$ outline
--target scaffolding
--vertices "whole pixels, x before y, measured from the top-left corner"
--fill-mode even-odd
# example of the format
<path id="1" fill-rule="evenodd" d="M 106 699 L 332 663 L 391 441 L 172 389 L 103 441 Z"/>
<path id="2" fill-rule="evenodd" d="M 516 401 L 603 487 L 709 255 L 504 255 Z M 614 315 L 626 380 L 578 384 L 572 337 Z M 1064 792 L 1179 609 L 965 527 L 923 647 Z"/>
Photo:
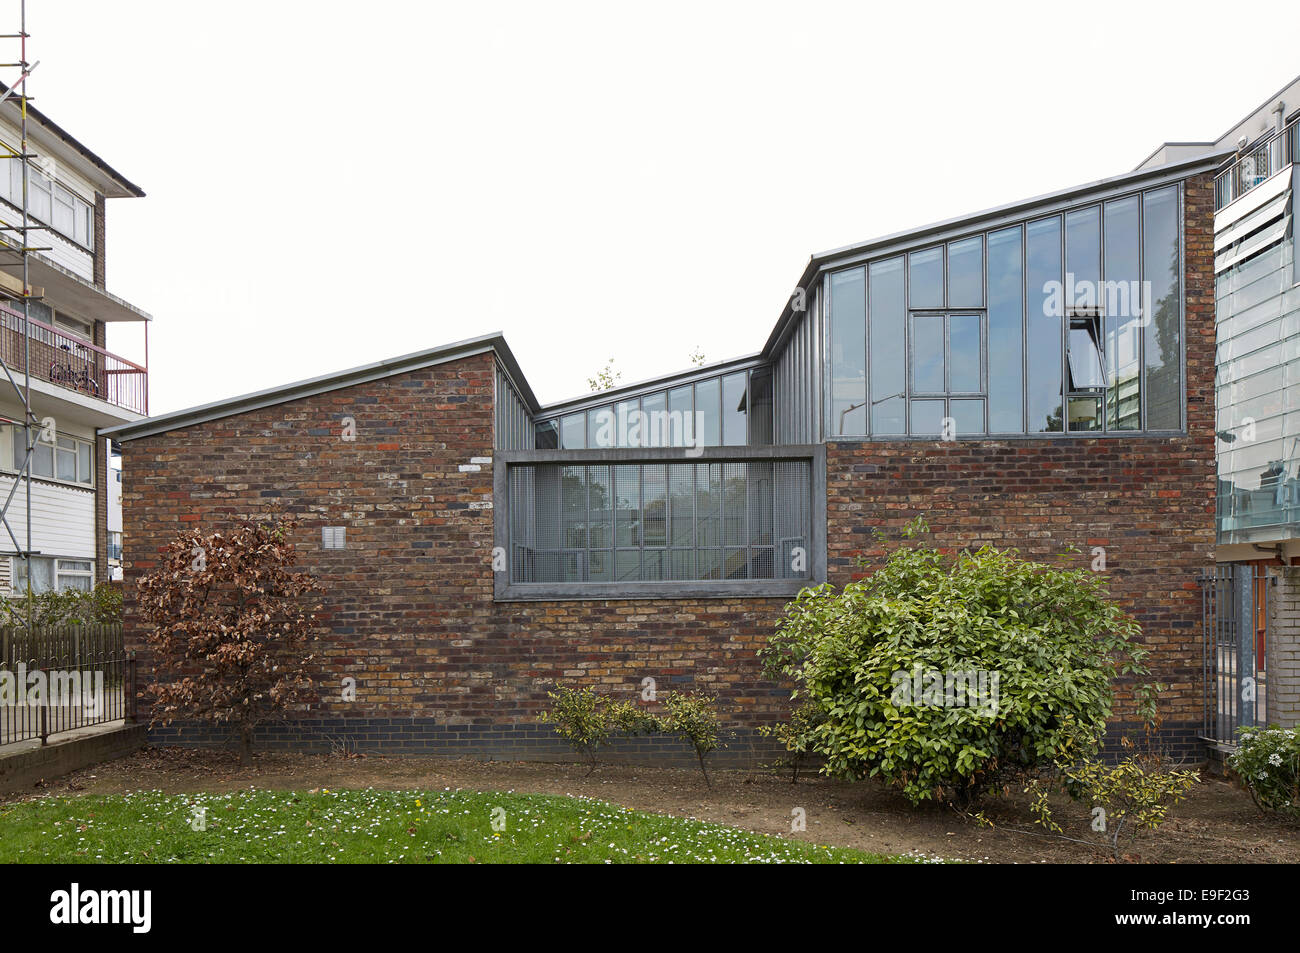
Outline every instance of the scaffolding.
<path id="1" fill-rule="evenodd" d="M 31 374 L 30 302 L 33 296 L 29 270 L 29 257 L 32 252 L 50 249 L 33 247 L 30 238 L 32 233 L 41 229 L 29 217 L 29 175 L 32 162 L 38 157 L 30 151 L 28 139 L 28 79 L 38 63 L 28 61 L 26 0 L 19 0 L 19 28 L 17 33 L 0 34 L 0 41 L 18 44 L 17 61 L 0 63 L 0 70 L 18 70 L 17 79 L 5 87 L 0 95 L 0 106 L 13 99 L 19 108 L 19 146 L 17 150 L 0 140 L 0 157 L 8 160 L 4 166 L 18 160 L 21 170 L 21 225 L 0 224 L 0 258 L 6 267 L 19 266 L 22 305 L 19 332 L 22 354 L 21 383 L 14 377 L 17 370 L 0 350 L 1 391 L 12 388 L 22 406 L 22 421 L 0 417 L 0 424 L 14 428 L 15 440 L 21 431 L 23 452 L 22 463 L 0 505 L 0 523 L 23 563 L 26 577 L 27 610 L 25 614 L 27 629 L 32 627 L 32 518 L 31 514 L 32 460 L 36 439 L 54 440 L 49 421 L 43 422 L 37 419 L 32 409 L 30 380 Z M 19 515 L 24 542 L 20 542 L 12 524 Z M 15 496 L 20 484 L 24 490 L 19 508 Z"/>

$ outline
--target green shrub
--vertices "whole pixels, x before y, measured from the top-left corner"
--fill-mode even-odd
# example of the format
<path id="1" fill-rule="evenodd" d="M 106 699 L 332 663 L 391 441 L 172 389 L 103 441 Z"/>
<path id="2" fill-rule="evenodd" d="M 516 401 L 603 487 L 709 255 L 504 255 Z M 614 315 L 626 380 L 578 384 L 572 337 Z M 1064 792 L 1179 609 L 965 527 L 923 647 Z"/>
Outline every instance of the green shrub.
<path id="1" fill-rule="evenodd" d="M 558 685 L 546 694 L 552 703 L 550 710 L 539 715 L 539 720 L 552 724 L 555 732 L 581 756 L 589 762 L 589 775 L 597 763 L 597 751 L 608 742 L 611 731 L 610 699 L 588 688 L 572 689 Z"/>
<path id="2" fill-rule="evenodd" d="M 120 623 L 122 619 L 122 593 L 120 587 L 105 583 L 100 583 L 90 590 L 70 588 L 33 593 L 29 604 L 32 626 L 87 625 L 103 625 Z M 28 596 L 21 593 L 11 597 L 0 597 L 0 625 L 13 626 L 26 626 L 29 608 Z"/>
<path id="3" fill-rule="evenodd" d="M 725 746 L 721 740 L 721 731 L 715 697 L 689 692 L 670 692 L 664 698 L 666 713 L 662 721 L 664 731 L 676 735 L 689 743 L 694 749 L 707 785 L 712 787 L 705 765 L 705 757 L 717 748 Z"/>
<path id="4" fill-rule="evenodd" d="M 1081 759 L 1097 749 L 1112 710 L 1114 678 L 1144 674 L 1144 650 L 1131 642 L 1139 626 L 1109 599 L 1101 577 L 1087 571 L 1062 569 L 1021 559 L 1016 552 L 988 548 L 948 555 L 922 545 L 898 548 L 879 571 L 840 590 L 826 584 L 805 590 L 793 601 L 762 654 L 767 676 L 794 681 L 793 700 L 811 704 L 820 718 L 809 732 L 809 748 L 824 759 L 823 773 L 851 780 L 875 775 L 899 787 L 913 803 L 933 798 L 968 804 L 983 791 L 1013 775 Z"/>
<path id="5" fill-rule="evenodd" d="M 1143 830 L 1154 830 L 1164 822 L 1170 807 L 1185 799 L 1187 791 L 1199 781 L 1198 772 L 1177 770 L 1165 759 L 1153 753 L 1132 753 L 1113 766 L 1091 758 L 1061 769 L 1059 780 L 1071 797 L 1092 807 L 1089 828 L 1110 851 L 1114 859 L 1120 859 L 1121 836 L 1127 834 L 1129 843 Z M 1034 781 L 1026 790 L 1035 794 L 1031 807 L 1037 823 L 1052 833 L 1063 835 L 1063 830 L 1056 822 L 1048 802 L 1049 787 Z"/>
<path id="6" fill-rule="evenodd" d="M 598 762 L 599 749 L 605 746 L 615 732 L 631 735 L 666 733 L 678 736 L 692 745 L 707 783 L 712 786 L 705 765 L 705 756 L 722 745 L 720 724 L 714 698 L 696 693 L 671 692 L 664 696 L 665 715 L 658 716 L 629 701 L 618 702 L 589 688 L 572 689 L 558 685 L 547 693 L 552 702 L 551 709 L 539 715 L 539 720 L 552 724 L 556 733 L 589 763 L 589 775 Z"/>
<path id="7" fill-rule="evenodd" d="M 1239 730 L 1238 748 L 1228 759 L 1228 764 L 1240 777 L 1259 808 L 1300 818 L 1300 730 L 1271 726 L 1267 728 L 1243 728 Z"/>
<path id="8" fill-rule="evenodd" d="M 812 750 L 815 743 L 814 732 L 822 720 L 821 711 L 813 705 L 805 702 L 794 707 L 788 722 L 771 725 L 760 725 L 757 730 L 761 736 L 775 738 L 784 748 L 789 755 L 784 760 L 784 765 L 792 770 L 792 783 L 797 782 L 798 773 Z"/>

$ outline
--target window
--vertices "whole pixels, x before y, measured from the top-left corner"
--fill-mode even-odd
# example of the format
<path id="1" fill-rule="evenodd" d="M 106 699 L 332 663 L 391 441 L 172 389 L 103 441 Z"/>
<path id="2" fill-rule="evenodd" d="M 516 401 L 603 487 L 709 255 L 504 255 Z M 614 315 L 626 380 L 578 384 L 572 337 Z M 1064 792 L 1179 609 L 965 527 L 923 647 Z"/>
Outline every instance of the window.
<path id="1" fill-rule="evenodd" d="M 989 234 L 988 242 L 988 400 L 989 430 L 993 433 L 1019 433 L 1024 431 L 1023 392 L 1023 350 L 1024 346 L 1023 305 L 1022 227 L 1017 226 Z"/>
<path id="2" fill-rule="evenodd" d="M 636 447 L 684 447 L 699 446 L 771 445 L 773 437 L 773 389 L 771 368 L 760 366 L 627 398 L 537 423 L 535 448 L 581 449 L 606 449 Z"/>
<path id="3" fill-rule="evenodd" d="M 560 583 L 765 580 L 810 578 L 811 526 L 811 465 L 806 459 L 597 465 L 532 464 L 512 466 L 508 474 L 511 583 Z"/>
<path id="4" fill-rule="evenodd" d="M 909 406 L 912 434 L 954 436 L 985 433 L 985 394 L 983 364 L 983 320 L 981 314 L 913 314 L 911 341 L 911 400 Z M 952 399 L 955 395 L 970 395 L 959 400 Z"/>
<path id="5" fill-rule="evenodd" d="M 28 166 L 28 212 L 31 217 L 88 250 L 93 248 L 93 236 L 94 206 L 67 188 L 55 182 L 32 164 Z M 18 159 L 7 159 L 7 175 L 0 171 L 0 197 L 21 208 L 23 199 L 22 162 Z"/>
<path id="6" fill-rule="evenodd" d="M 1103 210 L 1104 244 L 1105 300 L 1097 303 L 1102 307 L 1105 321 L 1105 354 L 1108 384 L 1106 396 L 1108 430 L 1141 430 L 1141 370 L 1142 300 L 1140 278 L 1140 209 L 1138 196 L 1130 196 L 1106 203 Z"/>
<path id="7" fill-rule="evenodd" d="M 871 387 L 871 429 L 876 434 L 906 434 L 905 400 L 906 396 L 906 367 L 904 356 L 906 311 L 903 257 L 871 263 L 869 270 L 870 325 L 869 336 L 869 367 Z"/>
<path id="8" fill-rule="evenodd" d="M 951 243 L 948 247 L 948 308 L 981 308 L 984 304 L 984 288 L 983 236 L 978 236 Z"/>
<path id="9" fill-rule="evenodd" d="M 857 268 L 830 275 L 831 395 L 831 429 L 833 434 L 863 434 L 867 432 L 866 387 L 866 285 L 864 268 Z"/>
<path id="10" fill-rule="evenodd" d="M 93 588 L 93 562 L 86 560 L 75 560 L 57 559 L 56 564 L 56 585 L 59 590 L 71 588 L 88 591 Z"/>
<path id="11" fill-rule="evenodd" d="M 1175 186 L 1143 194 L 1143 277 L 1151 291 L 1144 341 L 1146 430 L 1175 430 L 1181 427 L 1181 296 L 1179 230 L 1179 194 Z"/>
<path id="12" fill-rule="evenodd" d="M 1171 185 L 1084 205 L 830 273 L 823 287 L 829 294 L 828 406 L 824 431 L 830 436 L 930 436 L 947 417 L 962 432 L 1000 435 L 1179 430 L 1183 420 L 1181 186 Z M 861 280 L 865 274 L 865 375 L 857 362 Z M 866 399 L 865 419 L 857 404 Z"/>
<path id="13" fill-rule="evenodd" d="M 109 531 L 107 538 L 107 557 L 110 559 L 120 560 L 122 557 L 122 533 L 119 531 Z"/>
<path id="14" fill-rule="evenodd" d="M 1028 432 L 1062 432 L 1062 318 L 1059 307 L 1053 296 L 1053 287 L 1060 288 L 1063 284 L 1061 253 L 1061 219 L 1057 216 L 1030 222 L 1026 228 L 1028 387 Z"/>
<path id="15" fill-rule="evenodd" d="M 40 431 L 32 430 L 35 440 L 31 460 L 32 477 L 50 479 L 93 486 L 93 463 L 92 446 L 89 442 L 78 438 L 60 435 L 56 436 L 54 444 L 40 439 Z M 21 429 L 13 427 L 13 470 L 21 471 L 25 456 Z"/>
<path id="16" fill-rule="evenodd" d="M 944 277 L 943 246 L 908 254 L 909 288 L 909 307 L 913 309 L 944 308 Z"/>
<path id="17" fill-rule="evenodd" d="M 31 556 L 30 561 L 32 591 L 38 593 L 56 589 L 60 591 L 71 588 L 89 591 L 93 588 L 93 561 L 81 559 L 71 559 Z M 12 556 L 11 563 L 12 590 L 16 593 L 26 592 L 28 583 L 28 561 L 18 556 Z"/>
<path id="18" fill-rule="evenodd" d="M 1100 314 L 1094 309 L 1090 311 L 1074 309 L 1070 311 L 1067 343 L 1067 369 L 1069 377 L 1068 426 L 1069 431 L 1098 431 L 1102 429 L 1102 393 L 1106 385 L 1102 347 Z"/>

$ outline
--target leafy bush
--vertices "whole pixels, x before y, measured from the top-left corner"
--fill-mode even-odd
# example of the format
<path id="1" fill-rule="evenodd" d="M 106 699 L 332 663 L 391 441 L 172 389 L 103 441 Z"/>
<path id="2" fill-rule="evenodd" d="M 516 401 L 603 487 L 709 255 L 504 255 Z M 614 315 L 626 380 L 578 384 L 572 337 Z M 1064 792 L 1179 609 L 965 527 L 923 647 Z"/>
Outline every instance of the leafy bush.
<path id="1" fill-rule="evenodd" d="M 1228 765 L 1240 776 L 1258 807 L 1268 810 L 1300 818 L 1300 730 L 1271 726 L 1267 728 L 1244 728 L 1239 730 L 1239 741 L 1237 749 L 1228 759 Z"/>
<path id="2" fill-rule="evenodd" d="M 165 724 L 177 719 L 192 718 L 230 727 L 240 743 L 241 763 L 250 763 L 256 726 L 311 698 L 312 685 L 308 670 L 315 657 L 304 653 L 305 645 L 315 637 L 317 605 L 305 605 L 306 597 L 323 590 L 309 574 L 293 570 L 297 554 L 290 537 L 293 519 L 241 523 L 229 531 L 204 534 L 196 530 L 176 536 L 168 545 L 156 569 L 140 579 L 137 590 L 142 621 L 153 626 L 144 636 L 156 658 L 158 680 L 145 689 L 156 703 L 152 720 Z"/>
<path id="3" fill-rule="evenodd" d="M 552 702 L 551 708 L 537 717 L 553 725 L 555 733 L 565 740 L 577 753 L 589 762 L 589 775 L 596 765 L 598 750 L 608 742 L 612 726 L 610 699 L 588 688 L 572 689 L 557 685 L 553 691 L 548 691 L 547 696 Z"/>
<path id="4" fill-rule="evenodd" d="M 1120 676 L 1145 674 L 1143 649 L 1130 641 L 1139 633 L 1137 623 L 1110 600 L 1099 575 L 1025 561 L 1013 550 L 984 549 L 950 555 L 917 544 L 897 549 L 879 571 L 840 590 L 826 584 L 805 590 L 791 604 L 762 655 L 768 677 L 794 681 L 793 700 L 812 705 L 820 720 L 809 730 L 809 748 L 824 759 L 823 773 L 851 780 L 875 775 L 896 786 L 914 803 L 933 798 L 967 803 L 1008 776 L 1086 757 L 1098 747 L 1113 706 L 1112 681 Z"/>
<path id="5" fill-rule="evenodd" d="M 1165 820 L 1170 807 L 1184 799 L 1188 790 L 1200 780 L 1197 772 L 1174 769 L 1164 758 L 1150 752 L 1129 754 L 1117 764 L 1109 765 L 1095 759 L 1086 759 L 1080 764 L 1063 767 L 1059 777 L 1064 787 L 1074 799 L 1092 806 L 1090 828 L 1109 849 L 1116 860 L 1120 858 L 1121 836 L 1127 834 L 1130 842 L 1143 830 L 1154 830 Z M 1056 822 L 1048 802 L 1049 788 L 1036 782 L 1025 790 L 1035 793 L 1031 808 L 1038 823 L 1052 833 L 1063 836 L 1064 832 Z"/>
<path id="6" fill-rule="evenodd" d="M 724 745 L 721 739 L 721 731 L 715 697 L 685 692 L 670 692 L 664 698 L 666 713 L 662 723 L 664 731 L 674 734 L 691 744 L 694 749 L 707 785 L 712 787 L 705 765 L 705 757 L 711 752 Z"/>
<path id="7" fill-rule="evenodd" d="M 32 594 L 30 604 L 32 626 L 87 625 L 106 625 L 119 623 L 122 619 L 122 593 L 120 587 L 107 583 L 100 583 L 91 590 L 69 588 Z M 26 593 L 9 597 L 0 597 L 0 626 L 25 626 L 28 618 L 29 602 Z"/>
<path id="8" fill-rule="evenodd" d="M 556 733 L 589 763 L 588 775 L 597 764 L 599 749 L 607 744 L 612 734 L 618 732 L 630 735 L 669 733 L 683 738 L 694 748 L 706 781 L 711 786 L 705 765 L 705 756 L 722 745 L 720 726 L 714 698 L 692 693 L 671 692 L 664 696 L 665 715 L 661 717 L 629 701 L 618 702 L 589 688 L 572 689 L 558 685 L 546 694 L 552 703 L 551 708 L 538 716 L 541 721 L 552 724 Z"/>
<path id="9" fill-rule="evenodd" d="M 820 710 L 813 705 L 805 702 L 794 707 L 788 722 L 771 725 L 760 725 L 757 730 L 761 736 L 775 738 L 785 749 L 789 755 L 783 763 L 792 770 L 792 783 L 797 782 L 798 773 L 815 744 L 814 731 L 823 719 Z"/>

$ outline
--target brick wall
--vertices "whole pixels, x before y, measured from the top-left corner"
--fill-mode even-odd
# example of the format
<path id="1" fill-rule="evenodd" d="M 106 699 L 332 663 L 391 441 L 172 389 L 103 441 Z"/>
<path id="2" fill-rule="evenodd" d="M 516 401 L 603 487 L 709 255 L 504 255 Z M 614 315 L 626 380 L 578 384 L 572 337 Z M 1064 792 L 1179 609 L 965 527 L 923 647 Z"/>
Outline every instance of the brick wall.
<path id="1" fill-rule="evenodd" d="M 298 516 L 301 563 L 326 585 L 324 618 L 329 632 L 315 650 L 324 658 L 317 675 L 329 692 L 293 726 L 267 729 L 266 742 L 324 748 L 332 744 L 498 757 L 558 756 L 567 751 L 534 721 L 555 681 L 582 682 L 632 699 L 646 676 L 655 678 L 659 691 L 691 687 L 717 693 L 738 733 L 731 758 L 750 758 L 754 725 L 775 718 L 787 694 L 759 679 L 755 650 L 770 631 L 784 600 L 611 601 L 494 603 L 492 581 L 493 511 L 470 506 L 492 498 L 492 471 L 459 472 L 473 456 L 491 456 L 494 358 L 483 355 L 125 444 L 124 515 L 128 644 L 141 652 L 142 677 L 150 670 L 135 613 L 134 582 L 156 565 L 157 551 L 178 532 L 194 527 L 211 530 L 234 518 L 284 512 Z M 322 525 L 347 526 L 347 549 L 324 551 L 319 543 Z M 200 732 L 156 731 L 155 737 L 202 743 L 213 740 Z M 684 756 L 679 742 L 642 740 L 625 747 L 631 754 L 656 744 Z M 357 701 L 341 701 L 342 678 L 357 679 Z M 341 440 L 344 417 L 355 419 L 356 441 Z"/>
<path id="2" fill-rule="evenodd" d="M 94 244 L 93 253 L 92 279 L 95 286 L 101 288 L 106 287 L 106 200 L 103 194 L 96 192 L 93 219 L 93 240 Z"/>
<path id="3" fill-rule="evenodd" d="M 1300 567 L 1288 566 L 1271 569 L 1278 581 L 1271 595 L 1270 617 L 1266 646 L 1265 710 L 1268 723 L 1288 727 L 1300 726 Z"/>
<path id="4" fill-rule="evenodd" d="M 314 709 L 264 734 L 270 744 L 323 747 L 335 744 L 492 757 L 551 757 L 565 752 L 535 720 L 556 680 L 579 682 L 631 698 L 648 675 L 662 691 L 685 686 L 717 693 L 737 734 L 730 760 L 755 758 L 754 728 L 784 711 L 787 693 L 760 678 L 756 653 L 781 613 L 783 599 L 753 599 L 494 603 L 492 589 L 493 511 L 479 505 L 492 500 L 492 467 L 463 473 L 458 466 L 492 452 L 494 358 L 482 355 L 126 443 L 125 514 L 127 641 L 141 651 L 133 582 L 156 565 L 157 550 L 184 528 L 214 529 L 233 519 L 283 512 L 298 516 L 301 562 L 328 587 L 318 679 L 328 689 Z M 1058 558 L 1068 544 L 1082 550 L 1075 563 L 1088 565 L 1093 547 L 1104 546 L 1112 591 L 1140 621 L 1157 678 L 1171 685 L 1165 709 L 1167 736 L 1178 750 L 1194 755 L 1201 717 L 1198 572 L 1212 564 L 1214 544 L 1214 339 L 1210 178 L 1204 175 L 1186 185 L 1186 320 L 1189 429 L 1187 437 L 928 443 L 833 443 L 827 453 L 828 572 L 833 583 L 852 578 L 855 557 L 880 558 L 872 534 L 924 514 L 942 546 L 1015 545 L 1031 557 Z M 319 532 L 324 525 L 347 526 L 347 550 L 322 551 Z M 632 756 L 656 745 L 684 755 L 677 743 L 643 740 L 625 746 Z M 344 703 L 338 693 L 345 676 L 357 679 L 357 701 Z M 206 743 L 210 736 L 168 730 L 155 737 Z M 355 419 L 356 441 L 342 440 L 343 418 Z"/>

